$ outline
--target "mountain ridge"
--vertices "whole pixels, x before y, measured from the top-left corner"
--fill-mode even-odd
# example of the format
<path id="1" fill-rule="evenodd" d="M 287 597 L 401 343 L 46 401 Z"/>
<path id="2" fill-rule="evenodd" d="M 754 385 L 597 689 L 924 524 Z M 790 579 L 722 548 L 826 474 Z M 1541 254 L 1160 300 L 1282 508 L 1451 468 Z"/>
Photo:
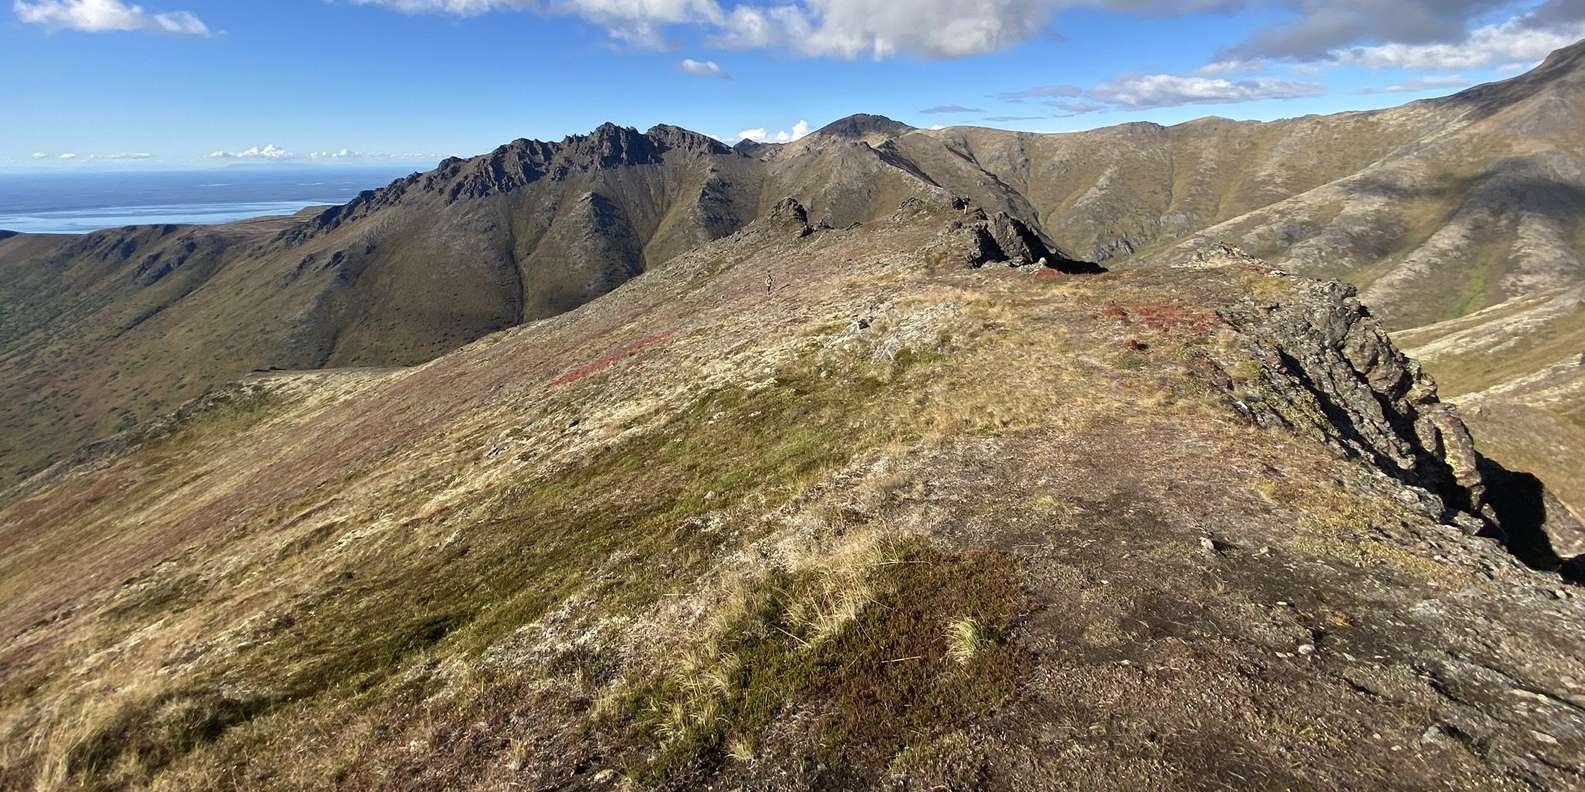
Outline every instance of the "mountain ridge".
<path id="1" fill-rule="evenodd" d="M 403 179 L 340 207 L 213 227 L 147 226 L 66 238 L 0 237 L 0 458 L 14 478 L 0 488 L 0 788 L 37 790 L 824 789 L 1268 788 L 1575 789 L 1585 785 L 1585 527 L 1572 509 L 1585 430 L 1585 270 L 1573 266 L 1581 245 L 1570 51 L 1538 77 L 1447 102 L 1262 124 L 1217 121 L 1047 137 L 969 128 L 917 130 L 865 115 L 786 144 L 722 144 L 674 127 L 600 127 L 555 143 L 522 140 Z"/>
<path id="2" fill-rule="evenodd" d="M 1456 416 L 1345 286 L 1291 275 L 1222 247 L 1183 267 L 1122 267 L 1089 276 L 983 257 L 980 210 L 946 196 L 909 199 L 862 227 L 816 228 L 796 200 L 577 309 L 486 336 L 415 367 L 260 373 L 7 492 L 0 509 L 0 738 L 9 748 L 0 786 L 203 789 L 346 788 L 1035 788 L 1137 789 L 1142 764 L 1168 784 L 1359 787 L 1389 776 L 1410 787 L 1577 787 L 1585 719 L 1575 701 L 1585 603 L 1557 572 L 1527 569 L 1513 546 L 1524 521 L 1501 496 L 1523 494 L 1476 467 Z"/>
<path id="3" fill-rule="evenodd" d="M 643 132 L 611 124 L 555 142 L 516 140 L 481 156 L 452 159 L 313 216 L 153 235 L 131 230 L 104 231 L 77 244 L 22 236 L 0 241 L 0 268 L 30 270 L 0 300 L 35 306 L 0 332 L 17 385 L 5 400 L 56 414 L 0 416 L 15 443 L 0 452 L 13 476 L 34 469 L 127 421 L 142 420 L 252 369 L 416 364 L 489 333 L 574 308 L 702 243 L 734 234 L 790 195 L 806 207 L 813 224 L 840 227 L 880 220 L 909 197 L 957 196 L 1025 225 L 1055 260 L 1151 265 L 1180 260 L 1211 244 L 1231 243 L 1296 272 L 1352 281 L 1395 331 L 1430 325 L 1540 289 L 1565 287 L 1582 279 L 1576 214 L 1585 204 L 1585 155 L 1570 133 L 1585 116 L 1573 100 L 1584 44 L 1558 52 L 1532 74 L 1399 108 L 1260 123 L 1204 119 L 1168 127 L 1143 123 L 1063 135 L 1036 135 L 967 127 L 922 131 L 879 116 L 851 115 L 791 144 L 727 145 L 667 124 Z M 43 380 L 54 393 L 82 390 L 75 416 L 27 397 Z M 187 377 L 162 370 L 142 375 L 130 365 L 167 357 L 165 337 L 190 339 L 170 364 Z M 125 372 L 117 385 L 93 381 L 106 366 Z M 132 286 L 104 282 L 113 264 Z M 52 361 L 42 370 L 25 368 L 41 354 Z M 232 317 L 270 314 L 232 327 Z"/>

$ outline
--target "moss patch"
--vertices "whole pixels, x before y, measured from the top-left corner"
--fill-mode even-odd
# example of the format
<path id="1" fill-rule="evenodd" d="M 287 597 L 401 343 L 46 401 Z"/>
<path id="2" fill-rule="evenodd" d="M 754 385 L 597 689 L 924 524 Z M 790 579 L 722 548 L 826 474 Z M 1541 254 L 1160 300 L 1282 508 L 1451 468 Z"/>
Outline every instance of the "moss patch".
<path id="1" fill-rule="evenodd" d="M 1009 697 L 1028 663 L 1006 637 L 1025 600 L 1010 559 L 988 551 L 952 556 L 920 540 L 908 540 L 864 575 L 874 597 L 845 627 L 826 638 L 792 615 L 822 593 L 811 574 L 773 574 L 751 586 L 739 611 L 711 641 L 706 660 L 685 671 L 663 675 L 635 685 L 607 726 L 625 727 L 654 749 L 632 768 L 642 783 L 680 783 L 715 771 L 730 756 L 764 743 L 768 724 L 785 708 L 796 705 L 816 714 L 816 758 L 862 777 L 883 771 L 899 752 L 979 716 Z M 976 650 L 970 657 L 954 651 L 953 625 L 968 621 L 976 625 Z"/>

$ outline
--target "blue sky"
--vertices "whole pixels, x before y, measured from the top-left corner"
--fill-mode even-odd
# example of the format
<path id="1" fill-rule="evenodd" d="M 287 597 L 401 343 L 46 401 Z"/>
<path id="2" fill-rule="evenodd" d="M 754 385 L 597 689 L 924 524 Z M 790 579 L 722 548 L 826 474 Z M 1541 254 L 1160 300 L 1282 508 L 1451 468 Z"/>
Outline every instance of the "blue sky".
<path id="1" fill-rule="evenodd" d="M 140 0 L 0 0 L 0 92 L 7 100 L 0 132 L 0 168 L 214 167 L 242 163 L 431 163 L 444 156 L 477 154 L 516 137 L 556 139 L 611 121 L 639 128 L 670 122 L 723 138 L 791 136 L 850 113 L 877 112 L 917 126 L 973 124 L 1053 133 L 1132 121 L 1172 123 L 1206 115 L 1260 119 L 1388 106 L 1503 77 L 1534 65 L 1547 51 L 1585 36 L 1585 0 L 682 0 Z"/>

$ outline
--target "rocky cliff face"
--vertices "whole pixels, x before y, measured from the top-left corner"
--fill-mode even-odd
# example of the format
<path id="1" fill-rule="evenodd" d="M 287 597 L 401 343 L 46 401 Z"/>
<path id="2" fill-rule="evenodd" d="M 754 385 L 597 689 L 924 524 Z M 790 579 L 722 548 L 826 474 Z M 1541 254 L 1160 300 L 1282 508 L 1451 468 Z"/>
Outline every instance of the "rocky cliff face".
<path id="1" fill-rule="evenodd" d="M 558 143 L 519 139 L 479 157 L 445 159 L 431 172 L 409 176 L 379 190 L 366 191 L 344 206 L 328 208 L 308 222 L 284 232 L 282 239 L 297 245 L 317 234 L 337 228 L 347 222 L 399 204 L 412 192 L 442 195 L 446 203 L 487 198 L 519 190 L 543 178 L 564 182 L 575 173 L 647 165 L 654 166 L 663 164 L 669 152 L 691 157 L 729 157 L 731 150 L 712 138 L 670 125 L 657 126 L 647 133 L 607 123 L 585 136 L 571 136 Z"/>
<path id="2" fill-rule="evenodd" d="M 1486 487 L 1472 439 L 1453 407 L 1438 400 L 1435 384 L 1415 361 L 1405 358 L 1358 300 L 1354 289 L 1334 281 L 1302 284 L 1288 300 L 1224 311 L 1221 316 L 1248 338 L 1251 351 L 1262 364 L 1257 387 L 1239 392 L 1241 407 L 1262 424 L 1314 432 L 1347 455 L 1362 457 L 1396 478 L 1441 496 L 1447 503 L 1447 517 L 1473 533 L 1495 526 L 1495 517 L 1485 502 Z"/>

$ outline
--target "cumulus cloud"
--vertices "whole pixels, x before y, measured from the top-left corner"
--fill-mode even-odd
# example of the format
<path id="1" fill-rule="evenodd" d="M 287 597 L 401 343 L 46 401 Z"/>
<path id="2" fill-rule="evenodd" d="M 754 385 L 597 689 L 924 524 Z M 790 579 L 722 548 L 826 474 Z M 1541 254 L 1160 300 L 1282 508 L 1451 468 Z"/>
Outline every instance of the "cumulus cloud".
<path id="1" fill-rule="evenodd" d="M 720 26 L 726 15 L 715 0 L 352 0 L 355 4 L 386 7 L 406 13 L 428 13 L 473 16 L 500 10 L 522 10 L 578 17 L 599 25 L 615 39 L 637 46 L 660 47 L 665 45 L 664 27 L 686 23 Z"/>
<path id="2" fill-rule="evenodd" d="M 812 131 L 809 122 L 800 119 L 791 129 L 773 132 L 766 128 L 744 129 L 737 134 L 737 140 L 748 140 L 760 143 L 785 143 L 797 140 L 806 136 Z"/>
<path id="3" fill-rule="evenodd" d="M 1225 51 L 1199 76 L 1222 77 L 1257 73 L 1265 61 L 1333 62 L 1343 53 L 1389 47 L 1404 49 L 1406 53 L 1360 53 L 1358 57 L 1409 59 L 1416 47 L 1493 48 L 1472 25 L 1483 24 L 1515 5 L 1515 0 L 975 0 L 579 0 L 351 0 L 356 4 L 383 7 L 403 12 L 470 16 L 512 10 L 579 18 L 603 28 L 616 39 L 638 46 L 666 47 L 670 28 L 685 27 L 718 48 L 772 48 L 807 56 L 882 59 L 900 55 L 949 58 L 983 54 L 1030 41 L 1049 29 L 1056 12 L 1075 7 L 1102 8 L 1121 13 L 1153 15 L 1255 11 L 1277 19 Z M 1487 25 L 1496 29 L 1508 24 L 1551 37 L 1495 47 L 1508 55 L 1504 62 L 1528 60 L 1536 47 L 1558 45 L 1585 17 L 1583 0 L 1544 0 L 1527 11 L 1509 13 L 1509 22 Z M 19 0 L 18 6 L 98 4 L 125 8 L 119 0 Z"/>
<path id="4" fill-rule="evenodd" d="M 74 153 L 63 153 L 58 155 L 57 159 L 65 161 L 69 161 L 78 159 L 78 155 Z"/>
<path id="5" fill-rule="evenodd" d="M 1325 89 L 1317 83 L 1265 78 L 1236 80 L 1198 75 L 1147 74 L 1121 77 L 1086 90 L 1070 86 L 1045 86 L 998 94 L 998 98 L 1013 103 L 1036 100 L 1055 111 L 1051 116 L 1008 115 L 987 117 L 987 121 L 999 122 L 1035 120 L 1039 118 L 1066 118 L 1106 111 L 1134 111 L 1197 104 L 1228 104 L 1264 100 L 1298 98 L 1318 95 Z"/>
<path id="6" fill-rule="evenodd" d="M 355 4 L 385 7 L 407 13 L 429 13 L 474 16 L 494 11 L 517 10 L 577 17 L 599 25 L 617 39 L 640 46 L 665 47 L 667 27 L 687 24 L 704 30 L 716 45 L 731 48 L 774 47 L 812 56 L 887 58 L 902 53 L 936 57 L 956 57 L 988 52 L 1029 40 L 1045 28 L 1056 9 L 1075 4 L 1074 0 L 983 0 L 971 3 L 951 0 L 780 0 L 770 3 L 730 2 L 723 0 L 353 0 Z"/>
<path id="7" fill-rule="evenodd" d="M 731 79 L 731 75 L 716 63 L 712 61 L 700 61 L 689 58 L 685 58 L 679 63 L 679 67 L 685 72 L 695 76 L 722 79 Z"/>
<path id="8" fill-rule="evenodd" d="M 1453 41 L 1463 37 L 1470 19 L 1510 4 L 1512 0 L 1280 0 L 1276 4 L 1290 10 L 1289 20 L 1261 28 L 1245 41 L 1224 53 L 1226 59 L 1290 58 L 1300 60 L 1324 60 L 1334 50 L 1367 41 L 1419 44 Z"/>
<path id="9" fill-rule="evenodd" d="M 45 153 L 41 152 L 34 152 L 32 155 L 32 159 L 38 160 L 47 159 L 49 155 Z"/>
<path id="10" fill-rule="evenodd" d="M 1513 11 L 1514 0 L 1280 0 L 1291 12 L 1290 21 L 1256 30 L 1247 40 L 1220 53 L 1223 60 L 1254 62 L 1277 59 L 1300 63 L 1357 65 L 1425 70 L 1465 69 L 1539 61 L 1551 52 L 1585 38 L 1585 0 L 1551 0 Z"/>
<path id="11" fill-rule="evenodd" d="M 1212 62 L 1196 70 L 1196 74 L 1204 76 L 1241 76 L 1261 73 L 1267 69 L 1267 62 L 1259 60 L 1250 60 L 1236 59 Z"/>
<path id="12" fill-rule="evenodd" d="M 1066 4 L 1055 0 L 985 0 L 968 4 L 957 0 L 911 0 L 905 3 L 894 0 L 807 0 L 768 7 L 740 4 L 732 9 L 716 38 L 721 45 L 732 47 L 777 47 L 812 56 L 884 59 L 902 53 L 941 58 L 952 58 L 986 53 L 1028 41 L 1046 27 L 1057 6 Z"/>
<path id="13" fill-rule="evenodd" d="M 1209 77 L 1156 74 L 1127 77 L 1100 85 L 1090 91 L 1091 96 L 1105 104 L 1125 109 L 1148 109 L 1196 104 L 1219 104 L 1315 96 L 1325 91 L 1320 84 L 1276 79 L 1229 80 Z"/>
<path id="14" fill-rule="evenodd" d="M 139 5 L 127 3 L 122 0 L 14 0 L 13 9 L 18 19 L 24 23 L 40 25 L 54 29 L 66 29 L 86 32 L 149 31 L 188 36 L 209 36 L 212 32 L 198 16 L 186 11 L 149 12 Z"/>
<path id="15" fill-rule="evenodd" d="M 207 155 L 209 159 L 263 162 L 298 162 L 339 163 L 381 161 L 437 161 L 443 158 L 441 154 L 422 152 L 398 153 L 372 153 L 355 150 L 349 147 L 311 151 L 301 155 L 272 143 L 259 146 L 253 146 L 240 151 L 214 150 Z"/>
<path id="16" fill-rule="evenodd" d="M 274 161 L 290 159 L 296 156 L 289 151 L 273 144 L 266 144 L 262 146 L 253 146 L 240 152 L 229 152 L 222 150 L 212 151 L 208 156 L 213 159 L 261 160 L 268 161 Z"/>
<path id="17" fill-rule="evenodd" d="M 1458 42 L 1417 44 L 1391 43 L 1338 50 L 1330 55 L 1335 62 L 1376 67 L 1393 67 L 1420 70 L 1470 69 L 1491 65 L 1540 61 L 1553 51 L 1570 45 L 1585 37 L 1585 21 L 1575 21 L 1552 25 L 1540 25 L 1535 15 L 1527 15 L 1496 24 L 1479 27 Z"/>

